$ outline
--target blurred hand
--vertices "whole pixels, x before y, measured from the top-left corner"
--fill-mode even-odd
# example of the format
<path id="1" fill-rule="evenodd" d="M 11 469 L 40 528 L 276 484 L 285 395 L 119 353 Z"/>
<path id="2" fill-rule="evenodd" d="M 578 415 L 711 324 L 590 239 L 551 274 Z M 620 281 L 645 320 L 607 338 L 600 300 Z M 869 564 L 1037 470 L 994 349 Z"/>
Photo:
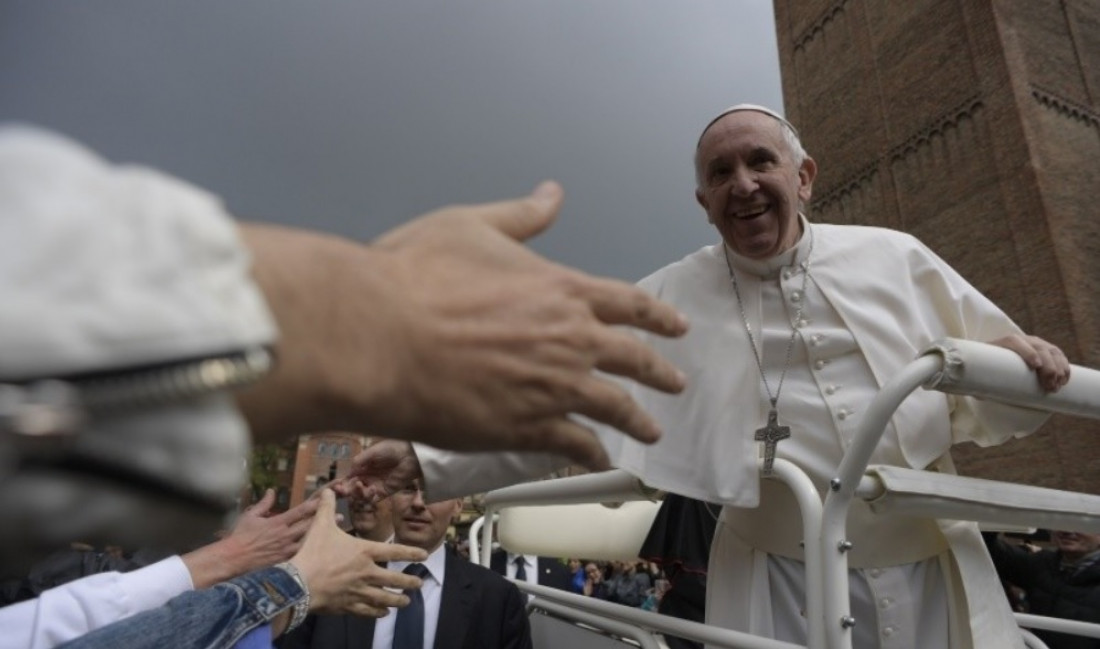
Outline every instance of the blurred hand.
<path id="1" fill-rule="evenodd" d="M 418 459 L 410 443 L 399 440 L 381 440 L 373 443 L 354 457 L 351 469 L 346 479 L 333 483 L 333 489 L 340 495 L 357 497 L 372 502 L 385 498 L 395 493 L 414 480 L 423 477 Z"/>
<path id="2" fill-rule="evenodd" d="M 594 277 L 546 260 L 516 242 L 525 241 L 549 227 L 560 209 L 563 196 L 560 186 L 545 182 L 528 198 L 498 203 L 442 209 L 378 238 L 374 246 L 385 253 L 386 275 L 403 287 L 401 307 L 410 326 L 397 333 L 407 344 L 390 348 L 401 353 L 391 416 L 383 428 L 408 431 L 411 438 L 439 447 L 460 450 L 552 450 L 593 468 L 606 468 L 608 459 L 590 431 L 566 416 L 575 412 L 611 425 L 640 440 L 654 442 L 661 433 L 652 419 L 617 385 L 594 374 L 593 369 L 620 375 L 666 392 L 677 392 L 685 386 L 682 374 L 626 330 L 608 325 L 627 325 L 667 336 L 683 335 L 687 326 L 677 312 L 631 284 Z"/>
<path id="3" fill-rule="evenodd" d="M 1060 348 L 1036 336 L 1022 335 L 1010 335 L 989 343 L 1015 351 L 1035 373 L 1040 386 L 1045 392 L 1056 392 L 1069 381 L 1071 368 L 1069 361 Z"/>
<path id="4" fill-rule="evenodd" d="M 337 527 L 335 517 L 335 495 L 331 489 L 324 489 L 321 495 L 317 514 L 301 548 L 291 561 L 298 569 L 310 590 L 310 613 L 338 614 L 345 613 L 374 617 L 386 616 L 388 607 L 402 607 L 408 604 L 408 597 L 385 589 L 407 590 L 421 587 L 421 581 L 413 576 L 385 569 L 374 563 L 400 560 L 414 562 L 426 560 L 428 554 L 422 549 L 395 544 L 378 543 L 352 537 Z"/>
<path id="5" fill-rule="evenodd" d="M 612 426 L 644 442 L 656 441 L 660 433 L 655 423 L 623 389 L 594 370 L 636 381 L 671 394 L 684 388 L 684 376 L 621 324 L 665 336 L 682 336 L 688 325 L 675 310 L 629 283 L 595 277 L 549 261 L 520 244 L 552 225 L 564 197 L 557 183 L 544 183 L 529 197 L 490 204 L 451 207 L 423 216 L 365 246 L 332 237 L 274 227 L 248 226 L 243 230 L 255 260 L 255 273 L 281 327 L 276 374 L 240 398 L 247 417 L 260 436 L 322 430 L 359 430 L 421 441 L 444 449 L 546 451 L 560 454 L 593 469 L 607 468 L 608 458 L 592 432 L 568 416 L 577 413 Z"/>

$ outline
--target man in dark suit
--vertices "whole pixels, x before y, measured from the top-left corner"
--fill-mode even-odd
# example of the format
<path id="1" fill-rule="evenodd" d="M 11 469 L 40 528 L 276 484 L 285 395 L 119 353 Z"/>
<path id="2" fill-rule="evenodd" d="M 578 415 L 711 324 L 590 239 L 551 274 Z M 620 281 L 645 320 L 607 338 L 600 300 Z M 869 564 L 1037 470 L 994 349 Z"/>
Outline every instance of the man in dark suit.
<path id="1" fill-rule="evenodd" d="M 391 609 L 388 616 L 378 619 L 349 616 L 311 616 L 299 627 L 279 640 L 278 646 L 283 649 L 531 649 L 532 645 L 524 597 L 514 585 L 487 569 L 462 559 L 443 542 L 452 518 L 462 509 L 460 499 L 426 505 L 418 481 L 413 481 L 392 496 L 395 542 L 425 549 L 431 554 L 422 564 L 390 563 L 387 568 L 422 575 L 422 590 L 408 592 L 412 603 L 399 611 Z"/>
<path id="2" fill-rule="evenodd" d="M 498 548 L 491 553 L 490 560 L 490 567 L 494 572 L 519 581 L 555 588 L 567 591 L 574 592 L 571 587 L 572 575 L 566 565 L 556 558 L 522 554 L 515 554 Z"/>

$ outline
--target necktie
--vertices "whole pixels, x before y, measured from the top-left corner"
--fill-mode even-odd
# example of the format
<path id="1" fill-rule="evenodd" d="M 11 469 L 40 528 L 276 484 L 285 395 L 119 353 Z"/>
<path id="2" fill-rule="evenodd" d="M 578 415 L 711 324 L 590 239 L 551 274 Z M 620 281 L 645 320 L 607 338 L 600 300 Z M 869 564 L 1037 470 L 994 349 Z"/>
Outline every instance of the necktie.
<path id="1" fill-rule="evenodd" d="M 523 556 L 517 556 L 514 560 L 516 568 L 514 579 L 518 581 L 526 581 L 525 560 Z"/>
<path id="2" fill-rule="evenodd" d="M 398 610 L 394 630 L 393 649 L 424 649 L 423 644 L 424 624 L 425 614 L 423 597 L 419 589 L 406 590 L 405 594 L 411 599 L 409 605 Z M 428 572 L 427 568 L 422 564 L 414 563 L 405 568 L 404 573 L 424 579 Z"/>

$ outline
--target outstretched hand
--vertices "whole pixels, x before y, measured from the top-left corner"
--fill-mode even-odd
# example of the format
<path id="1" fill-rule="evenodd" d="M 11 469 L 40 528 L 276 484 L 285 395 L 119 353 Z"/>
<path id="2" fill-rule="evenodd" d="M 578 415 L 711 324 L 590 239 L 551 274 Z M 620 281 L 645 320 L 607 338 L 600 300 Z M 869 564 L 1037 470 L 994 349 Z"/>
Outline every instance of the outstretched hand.
<path id="1" fill-rule="evenodd" d="M 451 207 L 432 213 L 379 238 L 373 246 L 384 254 L 386 275 L 404 286 L 401 321 L 416 324 L 396 333 L 407 344 L 390 348 L 403 351 L 395 384 L 404 387 L 391 396 L 393 407 L 383 429 L 405 431 L 409 437 L 439 447 L 460 450 L 539 450 L 556 452 L 594 468 L 607 468 L 607 457 L 591 431 L 568 416 L 575 412 L 612 426 L 644 442 L 654 442 L 662 431 L 621 387 L 592 371 L 616 374 L 669 393 L 683 389 L 685 377 L 632 333 L 610 325 L 627 325 L 665 336 L 679 336 L 687 330 L 682 316 L 641 289 L 628 283 L 594 277 L 549 261 L 518 244 L 548 228 L 561 208 L 564 193 L 556 183 L 543 183 L 527 198 L 483 205 Z"/>
<path id="2" fill-rule="evenodd" d="M 309 529 L 318 506 L 318 499 L 310 499 L 283 513 L 271 515 L 275 500 L 275 492 L 269 488 L 261 499 L 241 513 L 233 529 L 219 540 L 188 553 L 182 557 L 196 588 L 204 588 L 242 574 L 287 560 L 299 550 L 304 536 Z"/>
<path id="3" fill-rule="evenodd" d="M 1067 358 L 1060 348 L 1036 336 L 1014 334 L 995 340 L 990 343 L 1016 352 L 1035 373 L 1040 386 L 1047 392 L 1056 392 L 1067 383 L 1070 377 L 1071 366 Z"/>
<path id="4" fill-rule="evenodd" d="M 317 514 L 301 548 L 291 561 L 298 569 L 310 592 L 310 612 L 330 614 L 348 613 L 362 616 L 381 617 L 386 616 L 388 607 L 402 607 L 408 604 L 408 597 L 400 592 L 421 587 L 421 581 L 415 577 L 383 568 L 375 562 L 400 561 L 418 562 L 427 559 L 427 553 L 421 549 L 397 544 L 379 543 L 356 538 L 344 532 L 336 525 L 335 512 L 336 497 L 332 490 L 325 489 L 321 495 Z"/>
<path id="5" fill-rule="evenodd" d="M 655 422 L 610 375 L 617 375 L 664 392 L 677 393 L 686 385 L 684 376 L 625 326 L 666 337 L 684 335 L 688 326 L 679 312 L 630 283 L 592 276 L 547 260 L 521 244 L 551 225 L 564 201 L 561 186 L 549 181 L 521 199 L 480 205 L 451 207 L 420 217 L 365 246 L 340 238 L 277 227 L 252 225 L 241 228 L 255 260 L 254 271 L 280 326 L 279 362 L 273 375 L 238 397 L 254 431 L 261 439 L 316 430 L 384 431 L 387 436 L 420 441 L 445 449 L 472 451 L 540 451 L 557 453 L 596 470 L 607 468 L 609 459 L 592 431 L 570 415 L 577 414 L 611 426 L 643 442 L 654 442 L 661 432 Z"/>

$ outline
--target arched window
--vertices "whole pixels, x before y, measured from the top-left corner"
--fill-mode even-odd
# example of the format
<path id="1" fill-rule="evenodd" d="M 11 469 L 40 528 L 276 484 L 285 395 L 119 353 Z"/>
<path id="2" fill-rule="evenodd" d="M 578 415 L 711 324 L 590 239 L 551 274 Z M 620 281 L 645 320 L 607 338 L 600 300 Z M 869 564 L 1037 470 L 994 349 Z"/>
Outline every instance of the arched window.
<path id="1" fill-rule="evenodd" d="M 317 455 L 323 457 L 327 454 L 328 449 L 325 442 L 320 442 L 317 447 Z"/>

